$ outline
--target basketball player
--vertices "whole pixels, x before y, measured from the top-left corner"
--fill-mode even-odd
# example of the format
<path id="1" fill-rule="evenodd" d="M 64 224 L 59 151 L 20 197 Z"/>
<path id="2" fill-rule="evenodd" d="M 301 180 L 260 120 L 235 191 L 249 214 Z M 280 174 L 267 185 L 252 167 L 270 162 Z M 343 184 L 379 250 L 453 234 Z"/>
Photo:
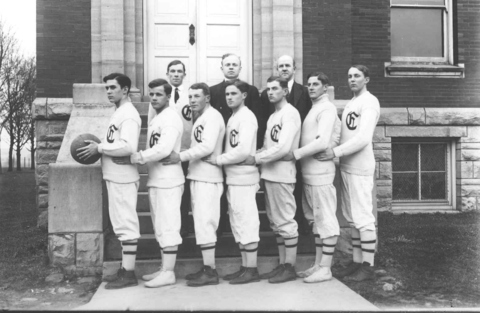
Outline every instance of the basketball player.
<path id="1" fill-rule="evenodd" d="M 131 81 L 127 76 L 117 73 L 113 73 L 103 78 L 108 98 L 110 102 L 115 104 L 116 109 L 110 120 L 106 136 L 100 145 L 90 140 L 86 140 L 90 145 L 78 149 L 80 158 L 84 159 L 97 154 L 102 154 L 102 166 L 103 178 L 106 182 L 109 206 L 109 214 L 113 229 L 122 246 L 122 265 L 115 276 L 106 284 L 105 289 L 116 289 L 139 285 L 134 271 L 136 258 L 137 242 L 140 236 L 139 229 L 139 222 L 136 210 L 139 181 L 139 174 L 136 165 L 120 165 L 113 163 L 112 157 L 130 156 L 137 151 L 141 122 L 139 113 L 130 101 L 128 96 L 131 86 Z"/>
<path id="2" fill-rule="evenodd" d="M 164 164 L 172 164 L 189 161 L 188 174 L 187 178 L 191 180 L 190 184 L 192 211 L 194 220 L 196 243 L 201 247 L 204 266 L 200 271 L 186 276 L 188 286 L 194 287 L 219 284 L 218 274 L 215 268 L 215 254 L 216 236 L 220 215 L 220 197 L 223 192 L 223 174 L 220 166 L 210 164 L 200 160 L 209 155 L 218 156 L 222 151 L 222 146 L 225 133 L 225 127 L 223 119 L 220 113 L 210 106 L 209 87 L 204 83 L 196 83 L 189 88 L 189 99 L 191 108 L 198 116 L 192 128 L 191 148 L 179 153 L 173 151 L 168 157 L 163 160 Z"/>
<path id="3" fill-rule="evenodd" d="M 348 82 L 354 96 L 346 106 L 342 115 L 340 145 L 334 148 L 327 148 L 324 152 L 319 154 L 318 159 L 322 161 L 332 160 L 335 156 L 340 157 L 340 167 L 342 178 L 342 184 L 341 203 L 344 216 L 351 226 L 353 251 L 353 261 L 344 269 L 333 275 L 351 281 L 360 281 L 374 279 L 374 256 L 376 244 L 376 237 L 375 218 L 373 214 L 372 192 L 374 183 L 375 161 L 372 140 L 374 131 L 380 115 L 380 106 L 377 98 L 367 91 L 367 85 L 370 79 L 368 67 L 361 65 L 353 65 L 348 72 Z"/>
<path id="4" fill-rule="evenodd" d="M 267 215 L 269 219 L 271 228 L 276 235 L 277 244 L 279 253 L 279 264 L 273 271 L 261 275 L 261 279 L 269 279 L 269 283 L 282 283 L 296 279 L 295 267 L 298 238 L 298 225 L 294 219 L 296 208 L 295 199 L 293 194 L 296 178 L 296 169 L 294 161 L 284 161 L 280 160 L 289 152 L 298 148 L 300 137 L 300 130 L 301 124 L 300 115 L 297 109 L 287 102 L 288 88 L 287 80 L 278 76 L 272 76 L 267 81 L 267 90 L 269 101 L 274 104 L 275 110 L 268 119 L 262 151 L 253 156 L 249 156 L 242 164 L 248 165 L 261 164 L 261 177 L 264 181 L 265 187 L 265 198 Z"/>
<path id="5" fill-rule="evenodd" d="M 338 117 L 335 105 L 329 101 L 327 91 L 330 83 L 328 78 L 324 73 L 317 72 L 307 75 L 309 95 L 312 101 L 312 106 L 305 119 L 302 126 L 300 148 L 289 153 L 283 160 L 301 160 L 303 183 L 303 191 L 302 198 L 304 214 L 309 223 L 314 223 L 313 231 L 315 236 L 316 256 L 314 265 L 305 271 L 297 273 L 299 277 L 304 277 L 304 281 L 309 283 L 325 281 L 332 278 L 331 268 L 334 251 L 340 231 L 339 225 L 336 215 L 337 203 L 336 190 L 333 184 L 336 168 L 333 160 L 323 161 L 318 161 L 313 158 L 314 154 L 325 151 L 327 148 L 336 146 L 339 142 L 341 123 Z"/>
<path id="6" fill-rule="evenodd" d="M 158 287 L 175 284 L 176 280 L 174 270 L 178 248 L 182 241 L 180 234 L 181 221 L 180 212 L 180 206 L 185 180 L 180 163 L 166 166 L 158 161 L 166 157 L 173 151 L 179 152 L 183 130 L 181 119 L 175 111 L 169 104 L 172 88 L 165 79 L 156 79 L 148 83 L 151 107 L 158 113 L 150 122 L 148 127 L 147 146 L 145 150 L 137 152 L 126 158 L 114 158 L 114 162 L 118 164 L 147 164 L 149 176 L 148 183 L 150 209 L 156 237 L 162 253 L 162 266 L 160 270 L 142 277 L 146 282 L 145 287 Z"/>
<path id="7" fill-rule="evenodd" d="M 228 187 L 227 196 L 230 222 L 235 240 L 239 244 L 242 260 L 242 264 L 239 270 L 222 278 L 231 284 L 242 284 L 260 281 L 260 277 L 257 268 L 257 254 L 259 238 L 259 218 L 256 200 L 256 194 L 260 187 L 258 170 L 255 165 L 245 166 L 236 165 L 250 155 L 254 155 L 256 150 L 256 138 L 258 126 L 255 116 L 245 104 L 245 100 L 249 91 L 248 84 L 239 80 L 228 82 L 225 92 L 227 103 L 233 114 L 228 120 L 224 154 L 215 157 L 210 156 L 204 160 L 214 165 L 223 165 L 226 173 L 226 179 Z"/>

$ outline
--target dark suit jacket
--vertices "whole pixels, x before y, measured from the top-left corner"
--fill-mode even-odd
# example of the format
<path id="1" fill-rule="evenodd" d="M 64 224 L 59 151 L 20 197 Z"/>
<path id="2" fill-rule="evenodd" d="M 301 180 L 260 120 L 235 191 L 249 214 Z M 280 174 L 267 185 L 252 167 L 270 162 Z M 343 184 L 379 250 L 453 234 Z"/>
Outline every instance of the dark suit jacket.
<path id="1" fill-rule="evenodd" d="M 226 100 L 225 91 L 227 83 L 224 81 L 216 85 L 210 87 L 210 104 L 220 112 L 223 117 L 226 125 L 228 120 L 232 114 L 232 110 L 228 106 Z M 245 104 L 254 114 L 257 118 L 258 122 L 260 126 L 260 121 L 258 120 L 260 116 L 260 112 L 259 111 L 261 107 L 260 95 L 258 90 L 255 86 L 249 85 L 248 94 L 245 100 Z M 261 134 L 258 131 L 257 136 L 257 147 L 258 145 L 258 136 Z M 263 133 L 261 133 L 262 138 L 263 140 Z"/>
<path id="2" fill-rule="evenodd" d="M 287 101 L 295 107 L 299 111 L 302 123 L 312 106 L 312 103 L 308 93 L 308 89 L 300 84 L 294 81 L 292 88 L 293 100 L 290 94 L 287 98 Z M 262 122 L 261 126 L 259 125 L 259 133 L 262 129 L 261 140 L 263 146 L 263 137 L 266 130 L 266 125 L 269 117 L 275 110 L 274 104 L 269 101 L 266 89 L 261 93 L 261 100 L 262 106 L 260 110 L 260 114 L 259 123 Z"/>

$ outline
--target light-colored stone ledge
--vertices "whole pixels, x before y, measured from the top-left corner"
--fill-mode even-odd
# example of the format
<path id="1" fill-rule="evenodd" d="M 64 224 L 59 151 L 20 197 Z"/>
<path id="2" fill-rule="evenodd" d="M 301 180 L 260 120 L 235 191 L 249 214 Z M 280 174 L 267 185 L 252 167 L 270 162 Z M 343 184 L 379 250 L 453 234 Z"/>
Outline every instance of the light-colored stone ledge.
<path id="1" fill-rule="evenodd" d="M 63 120 L 68 119 L 71 113 L 73 106 L 72 98 L 36 98 L 32 105 L 33 118 L 38 120 L 45 119 L 51 119 L 53 120 L 58 119 Z"/>
<path id="2" fill-rule="evenodd" d="M 473 179 L 465 178 L 458 179 L 457 177 L 456 182 L 457 184 L 464 185 L 474 185 L 479 186 L 479 190 L 480 188 L 480 179 Z"/>
<path id="3" fill-rule="evenodd" d="M 426 116 L 426 125 L 480 125 L 480 108 L 425 108 Z"/>
<path id="4" fill-rule="evenodd" d="M 459 161 L 479 161 L 480 159 L 480 150 L 469 150 L 464 149 L 460 150 L 456 150 L 456 159 Z"/>
<path id="5" fill-rule="evenodd" d="M 389 137 L 467 137 L 467 127 L 465 126 L 426 126 L 386 126 L 386 136 Z"/>

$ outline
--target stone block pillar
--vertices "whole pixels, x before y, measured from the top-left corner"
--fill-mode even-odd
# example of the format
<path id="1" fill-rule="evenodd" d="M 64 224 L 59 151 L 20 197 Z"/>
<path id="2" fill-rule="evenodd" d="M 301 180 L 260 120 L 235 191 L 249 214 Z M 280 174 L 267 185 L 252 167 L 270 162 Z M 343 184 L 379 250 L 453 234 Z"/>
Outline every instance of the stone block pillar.
<path id="1" fill-rule="evenodd" d="M 101 83 L 103 77 L 113 72 L 119 72 L 129 76 L 132 81 L 131 97 L 133 101 L 141 101 L 141 95 L 143 92 L 143 21 L 143 1 L 133 0 L 92 0 L 91 12 L 92 52 L 92 83 Z"/>
<path id="2" fill-rule="evenodd" d="M 301 84 L 303 80 L 303 50 L 302 27 L 302 0 L 268 0 L 266 1 L 253 1 L 253 29 L 254 45 L 253 49 L 254 71 L 254 75 L 253 83 L 260 91 L 266 84 L 266 79 L 276 72 L 276 59 L 282 55 L 291 55 L 294 59 L 296 63 L 296 67 L 295 80 Z"/>
<path id="3" fill-rule="evenodd" d="M 110 103 L 106 97 L 103 84 L 74 84 L 73 91 L 73 106 L 56 162 L 49 165 L 48 178 L 48 251 L 51 264 L 62 268 L 64 272 L 80 276 L 87 276 L 101 273 L 103 264 L 104 236 L 108 221 L 107 193 L 103 182 L 100 161 L 90 165 L 83 165 L 74 161 L 70 153 L 70 146 L 74 138 L 83 133 L 90 133 L 102 139 L 107 129 L 109 119 L 114 111 L 114 105 Z"/>

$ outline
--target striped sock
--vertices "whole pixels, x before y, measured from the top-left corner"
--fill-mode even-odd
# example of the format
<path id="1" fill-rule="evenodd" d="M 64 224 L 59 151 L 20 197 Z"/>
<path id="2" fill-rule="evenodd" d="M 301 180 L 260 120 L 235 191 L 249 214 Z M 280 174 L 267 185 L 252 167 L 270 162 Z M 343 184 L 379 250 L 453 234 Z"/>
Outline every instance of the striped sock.
<path id="1" fill-rule="evenodd" d="M 137 249 L 138 241 L 136 240 L 131 240 L 129 241 L 125 241 L 121 242 L 122 248 L 122 265 L 125 270 L 130 271 L 134 270 L 135 269 L 135 265 Z"/>
<path id="2" fill-rule="evenodd" d="M 320 264 L 321 260 L 322 260 L 323 248 L 323 242 L 319 234 L 315 234 L 315 252 L 316 250 L 315 264 Z"/>
<path id="3" fill-rule="evenodd" d="M 239 243 L 238 242 L 240 252 L 241 254 L 242 262 L 242 266 L 246 267 L 247 261 L 246 253 L 244 245 L 243 245 Z"/>
<path id="4" fill-rule="evenodd" d="M 337 242 L 337 236 L 333 236 L 328 238 L 323 239 L 323 256 L 320 265 L 324 267 L 331 267 L 334 253 Z"/>
<path id="5" fill-rule="evenodd" d="M 283 264 L 285 263 L 286 253 L 284 239 L 278 234 L 276 234 L 276 238 L 277 246 L 279 253 L 279 264 Z"/>
<path id="6" fill-rule="evenodd" d="M 369 263 L 371 267 L 372 266 L 374 265 L 374 259 L 376 243 L 376 232 L 374 231 L 366 230 L 368 231 L 363 231 L 360 233 L 361 241 L 362 252 L 363 262 Z"/>
<path id="7" fill-rule="evenodd" d="M 353 252 L 353 261 L 356 263 L 361 263 L 363 262 L 362 251 L 360 240 L 360 232 L 355 228 L 351 228 L 351 233 Z"/>
<path id="8" fill-rule="evenodd" d="M 245 267 L 251 267 L 249 268 L 257 267 L 257 256 L 258 246 L 258 242 L 254 242 L 252 243 L 251 243 L 244 245 L 245 249 L 246 260 L 246 264 Z"/>
<path id="9" fill-rule="evenodd" d="M 203 245 L 200 246 L 202 254 L 203 260 L 204 265 L 209 266 L 213 269 L 215 269 L 216 268 L 215 263 L 215 250 L 216 246 L 214 242 L 213 244 Z"/>
<path id="10" fill-rule="evenodd" d="M 178 249 L 178 246 L 174 246 L 170 247 L 167 247 L 162 250 L 163 252 L 163 261 L 162 268 L 165 270 L 169 271 L 173 271 L 175 266 Z"/>
<path id="11" fill-rule="evenodd" d="M 294 266 L 296 262 L 297 248 L 298 241 L 298 237 L 295 237 L 291 238 L 284 238 L 285 246 L 285 263 L 288 263 Z"/>

